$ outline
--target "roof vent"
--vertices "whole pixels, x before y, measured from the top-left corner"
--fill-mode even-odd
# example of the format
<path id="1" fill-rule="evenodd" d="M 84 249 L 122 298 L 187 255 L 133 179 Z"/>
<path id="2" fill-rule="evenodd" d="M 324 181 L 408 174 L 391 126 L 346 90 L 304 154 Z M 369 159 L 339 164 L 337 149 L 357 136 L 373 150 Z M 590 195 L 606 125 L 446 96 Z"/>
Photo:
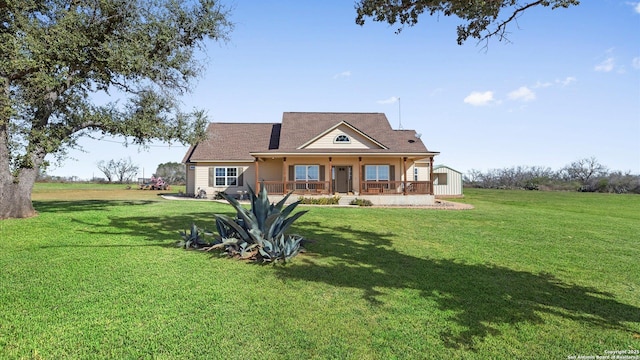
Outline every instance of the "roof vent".
<path id="1" fill-rule="evenodd" d="M 409 139 L 408 142 L 411 143 L 415 143 L 415 140 L 411 139 Z"/>

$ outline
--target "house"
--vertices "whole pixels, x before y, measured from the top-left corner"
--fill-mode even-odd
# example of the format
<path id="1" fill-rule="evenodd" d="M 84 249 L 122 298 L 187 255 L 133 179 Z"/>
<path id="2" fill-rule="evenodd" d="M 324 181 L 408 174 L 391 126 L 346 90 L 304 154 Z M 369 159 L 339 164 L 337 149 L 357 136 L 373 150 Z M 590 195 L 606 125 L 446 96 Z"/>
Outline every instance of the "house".
<path id="1" fill-rule="evenodd" d="M 270 195 L 291 192 L 305 196 L 327 196 L 337 194 L 345 197 L 356 196 L 369 199 L 376 204 L 403 205 L 433 204 L 434 194 L 431 172 L 434 158 L 439 152 L 429 151 L 414 130 L 393 130 L 384 113 L 348 113 L 284 112 L 281 123 L 211 123 L 207 129 L 207 139 L 191 147 L 183 159 L 187 169 L 187 194 L 194 194 L 203 189 L 209 196 L 221 191 L 242 197 L 250 186 L 257 190 L 261 182 L 265 185 Z M 416 161 L 421 161 L 420 172 L 416 172 Z"/>

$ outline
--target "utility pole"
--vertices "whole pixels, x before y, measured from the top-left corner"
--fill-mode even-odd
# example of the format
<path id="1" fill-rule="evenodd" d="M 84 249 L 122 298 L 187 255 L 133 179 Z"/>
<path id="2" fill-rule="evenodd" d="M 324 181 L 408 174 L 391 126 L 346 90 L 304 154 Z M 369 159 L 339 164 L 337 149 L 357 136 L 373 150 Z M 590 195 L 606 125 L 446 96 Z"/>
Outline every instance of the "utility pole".
<path id="1" fill-rule="evenodd" d="M 399 96 L 398 98 L 398 110 L 399 116 L 398 114 L 399 120 L 399 129 L 402 130 L 403 130 L 403 128 L 401 120 L 401 100 Z"/>

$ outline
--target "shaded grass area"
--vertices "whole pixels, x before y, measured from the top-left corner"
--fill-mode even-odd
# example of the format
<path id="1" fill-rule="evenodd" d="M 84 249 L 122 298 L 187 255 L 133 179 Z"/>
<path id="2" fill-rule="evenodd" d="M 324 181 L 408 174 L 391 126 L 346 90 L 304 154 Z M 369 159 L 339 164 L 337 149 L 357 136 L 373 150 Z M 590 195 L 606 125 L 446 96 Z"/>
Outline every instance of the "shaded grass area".
<path id="1" fill-rule="evenodd" d="M 297 222 L 293 230 L 312 240 L 307 253 L 285 266 L 258 266 L 220 258 L 214 254 L 175 249 L 178 231 L 194 223 L 214 229 L 213 213 L 232 214 L 232 207 L 209 201 L 164 201 L 154 194 L 111 189 L 103 201 L 78 190 L 72 201 L 40 199 L 34 203 L 40 215 L 33 219 L 0 221 L 0 358 L 278 358 L 342 358 L 365 359 L 410 358 L 520 359 L 565 358 L 570 355 L 603 355 L 606 350 L 640 349 L 640 264 L 640 197 L 622 195 L 472 190 L 464 200 L 476 206 L 472 211 L 439 211 L 419 209 L 361 208 L 314 208 Z"/>

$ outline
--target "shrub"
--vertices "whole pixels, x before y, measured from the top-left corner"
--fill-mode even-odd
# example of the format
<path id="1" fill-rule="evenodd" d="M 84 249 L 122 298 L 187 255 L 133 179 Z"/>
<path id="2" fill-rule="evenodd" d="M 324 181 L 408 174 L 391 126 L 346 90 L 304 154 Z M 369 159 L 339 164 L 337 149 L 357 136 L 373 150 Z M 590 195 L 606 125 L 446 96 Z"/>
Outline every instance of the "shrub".
<path id="1" fill-rule="evenodd" d="M 309 197 L 304 197 L 300 196 L 298 200 L 300 204 L 323 205 L 337 205 L 339 204 L 340 196 L 324 197 L 317 197 L 313 198 Z"/>
<path id="2" fill-rule="evenodd" d="M 366 199 L 354 198 L 350 203 L 350 205 L 365 206 L 372 206 L 373 204 L 370 200 Z"/>
<path id="3" fill-rule="evenodd" d="M 293 211 L 299 203 L 298 201 L 284 207 L 285 203 L 292 193 L 288 193 L 278 204 L 269 203 L 266 187 L 262 186 L 260 192 L 256 195 L 251 187 L 249 187 L 249 196 L 251 203 L 251 209 L 246 209 L 235 199 L 224 193 L 219 194 L 232 205 L 238 213 L 235 219 L 221 214 L 215 214 L 217 228 L 221 241 L 208 249 L 223 249 L 228 256 L 265 263 L 267 262 L 288 261 L 300 252 L 303 238 L 297 235 L 288 235 L 284 232 L 301 216 L 308 211 L 301 211 L 292 215 Z"/>

